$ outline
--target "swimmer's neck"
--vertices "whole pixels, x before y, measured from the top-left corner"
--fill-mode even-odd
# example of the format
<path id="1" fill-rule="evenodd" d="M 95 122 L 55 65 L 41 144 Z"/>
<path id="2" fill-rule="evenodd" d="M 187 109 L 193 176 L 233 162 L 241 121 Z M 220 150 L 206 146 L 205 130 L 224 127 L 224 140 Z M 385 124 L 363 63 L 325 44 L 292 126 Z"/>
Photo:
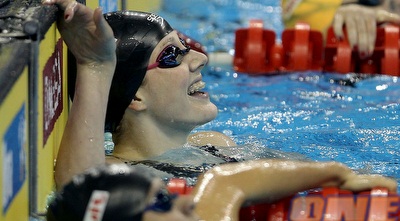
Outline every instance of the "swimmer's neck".
<path id="1" fill-rule="evenodd" d="M 158 156 L 171 149 L 181 147 L 185 144 L 190 133 L 198 125 L 192 124 L 186 124 L 171 120 L 169 121 L 156 116 L 149 111 L 132 111 L 128 108 L 120 124 L 120 127 L 117 133 L 113 134 L 113 138 L 115 145 L 114 152 L 116 156 L 133 160 L 141 160 L 150 158 L 156 156 Z"/>
<path id="2" fill-rule="evenodd" d="M 122 142 L 116 142 L 113 155 L 122 158 L 132 160 L 142 160 L 157 156 L 158 156 L 169 150 L 181 147 L 186 143 L 186 138 L 181 140 L 180 138 L 181 142 L 176 142 L 176 140 L 170 139 L 163 139 L 158 136 L 148 136 L 141 139 L 132 139 L 128 138 Z"/>
<path id="3" fill-rule="evenodd" d="M 129 130 L 124 130 L 123 134 L 114 135 L 113 137 L 115 145 L 114 152 L 114 156 L 126 159 L 133 160 L 142 160 L 161 155 L 166 151 L 180 147 L 187 143 L 187 138 L 191 131 L 182 131 L 174 130 L 176 131 L 169 130 L 166 132 L 157 128 L 146 128 L 142 127 L 140 128 L 136 128 Z"/>

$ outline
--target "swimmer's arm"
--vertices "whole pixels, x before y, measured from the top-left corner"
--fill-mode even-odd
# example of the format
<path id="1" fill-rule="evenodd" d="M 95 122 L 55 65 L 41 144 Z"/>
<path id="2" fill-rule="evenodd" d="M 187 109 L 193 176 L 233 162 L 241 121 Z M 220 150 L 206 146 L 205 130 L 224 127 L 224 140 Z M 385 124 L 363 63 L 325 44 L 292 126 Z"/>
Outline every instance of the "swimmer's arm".
<path id="1" fill-rule="evenodd" d="M 115 43 L 112 31 L 103 17 L 101 10 L 97 9 L 94 11 L 83 5 L 77 3 L 71 0 L 47 0 L 44 4 L 56 4 L 65 13 L 58 18 L 58 28 L 62 36 L 68 47 L 75 56 L 77 61 L 77 72 L 76 87 L 74 99 L 58 152 L 55 170 L 55 179 L 57 188 L 61 188 L 65 184 L 75 175 L 82 172 L 90 167 L 103 164 L 105 160 L 103 147 L 104 139 L 104 129 L 105 114 L 109 90 L 116 63 L 115 52 Z"/>
<path id="2" fill-rule="evenodd" d="M 222 133 L 214 131 L 207 131 L 205 132 L 199 132 L 189 135 L 187 141 L 190 145 L 197 146 L 202 146 L 209 145 L 225 147 L 226 146 L 236 146 L 236 143 L 228 136 Z"/>
<path id="3" fill-rule="evenodd" d="M 278 160 L 258 160 L 239 163 L 231 163 L 218 166 L 210 170 L 200 177 L 198 182 L 192 193 L 197 204 L 196 211 L 203 220 L 228 220 L 223 218 L 229 217 L 233 220 L 238 220 L 238 212 L 242 204 L 247 201 L 258 200 L 264 200 L 268 202 L 272 202 L 295 194 L 298 192 L 314 188 L 322 187 L 333 186 L 354 191 L 360 191 L 370 189 L 377 186 L 386 187 L 391 191 L 396 192 L 397 185 L 395 181 L 381 176 L 363 175 L 358 175 L 342 164 L 334 162 L 328 162 L 324 163 L 314 162 L 286 161 Z"/>
<path id="4" fill-rule="evenodd" d="M 80 173 L 89 168 L 105 163 L 105 159 L 103 146 L 104 142 L 104 127 L 105 109 L 107 102 L 108 92 L 107 88 L 109 88 L 108 82 L 98 78 L 89 76 L 95 74 L 101 74 L 106 70 L 105 66 L 99 65 L 95 67 L 85 67 L 78 64 L 78 72 L 76 90 L 74 99 L 63 135 L 57 157 L 55 171 L 55 179 L 57 188 L 61 188 L 65 184 L 71 180 L 72 176 Z M 97 84 L 86 84 L 97 80 Z"/>

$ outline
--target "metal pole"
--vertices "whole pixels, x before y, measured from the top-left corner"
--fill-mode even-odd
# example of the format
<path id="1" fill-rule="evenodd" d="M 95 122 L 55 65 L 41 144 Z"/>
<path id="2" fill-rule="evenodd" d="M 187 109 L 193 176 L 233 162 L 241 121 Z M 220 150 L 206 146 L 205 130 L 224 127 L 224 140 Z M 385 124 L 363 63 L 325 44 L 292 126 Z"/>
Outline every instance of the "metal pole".
<path id="1" fill-rule="evenodd" d="M 121 8 L 122 10 L 126 10 L 127 8 L 126 4 L 126 0 L 121 0 Z"/>
<path id="2" fill-rule="evenodd" d="M 38 168 L 37 169 L 38 159 L 38 110 L 38 71 L 39 67 L 38 63 L 40 38 L 39 25 L 38 21 L 31 20 L 24 24 L 24 28 L 26 32 L 35 32 L 35 34 L 31 36 L 30 47 L 30 57 L 28 65 L 28 80 L 29 78 L 28 86 L 29 96 L 28 94 L 29 114 L 29 128 L 28 134 L 29 146 L 29 191 L 29 210 L 30 216 L 37 217 L 38 207 L 37 203 L 38 199 L 37 190 Z"/>

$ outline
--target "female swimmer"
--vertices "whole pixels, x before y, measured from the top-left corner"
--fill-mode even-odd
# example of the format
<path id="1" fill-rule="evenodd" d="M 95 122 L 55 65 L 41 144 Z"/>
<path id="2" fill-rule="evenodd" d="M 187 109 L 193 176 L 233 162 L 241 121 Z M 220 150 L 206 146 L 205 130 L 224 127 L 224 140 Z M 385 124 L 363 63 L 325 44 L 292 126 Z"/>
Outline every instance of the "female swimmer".
<path id="1" fill-rule="evenodd" d="M 202 91 L 205 85 L 202 79 L 201 71 L 207 62 L 207 57 L 203 54 L 189 48 L 183 42 L 178 35 L 162 17 L 149 13 L 128 11 L 105 14 L 104 18 L 108 25 L 100 23 L 101 27 L 107 30 L 108 34 L 114 33 L 114 37 L 106 36 L 115 39 L 116 47 L 108 43 L 102 47 L 103 39 L 92 39 L 97 45 L 89 51 L 99 53 L 104 49 L 115 50 L 114 54 L 110 53 L 106 56 L 95 55 L 96 62 L 100 61 L 101 65 L 91 67 L 91 72 L 106 72 L 107 78 L 84 80 L 83 84 L 78 73 L 76 77 L 78 81 L 74 95 L 72 108 L 82 101 L 82 95 L 104 94 L 109 92 L 105 123 L 105 130 L 114 133 L 115 150 L 113 156 L 106 160 L 111 163 L 117 163 L 136 160 L 143 160 L 153 156 L 157 156 L 170 149 L 184 146 L 189 137 L 190 143 L 197 145 L 210 144 L 221 146 L 235 145 L 233 141 L 225 135 L 215 132 L 209 132 L 188 136 L 195 127 L 213 120 L 217 113 L 217 108 L 210 100 L 208 93 Z M 71 148 L 63 148 L 63 141 L 59 151 L 56 169 L 56 183 L 63 183 L 71 177 L 65 171 L 70 171 L 75 175 L 74 168 L 81 168 L 75 162 L 76 157 L 91 158 L 86 162 L 82 162 L 84 170 L 103 161 L 104 154 L 98 150 L 91 152 L 89 148 L 80 148 L 78 144 Z M 82 49 L 89 37 L 96 38 L 100 29 L 96 29 L 94 36 L 83 34 L 81 30 L 76 30 L 71 26 L 74 21 L 67 23 L 60 23 L 60 29 L 64 39 L 77 60 L 77 73 L 86 67 L 81 67 L 89 60 L 89 66 L 92 62 Z M 65 11 L 67 20 L 79 15 L 88 20 L 88 15 L 81 13 L 88 8 L 82 9 L 81 5 L 71 1 Z M 107 96 L 99 102 L 94 99 L 86 100 L 84 105 L 94 107 L 107 102 Z M 80 116 L 70 118 L 72 122 L 87 121 L 83 117 L 88 112 L 85 106 L 81 111 Z M 95 123 L 97 129 L 104 128 L 100 123 L 101 115 Z M 80 36 L 80 39 L 73 38 L 69 41 L 66 37 L 71 35 Z M 114 74 L 111 85 L 108 79 Z M 96 73 L 92 77 L 98 77 Z M 100 12 L 96 10 L 95 15 Z M 98 82 L 97 86 L 92 84 Z"/>
<path id="2" fill-rule="evenodd" d="M 104 205 L 104 218 L 108 209 L 116 209 L 117 213 L 112 213 L 115 217 L 123 215 L 118 208 L 127 206 L 132 212 L 129 216 L 143 216 L 143 220 L 156 220 L 153 215 L 164 220 L 172 211 L 180 217 L 190 220 L 197 217 L 192 212 L 193 201 L 196 205 L 196 213 L 204 220 L 237 220 L 240 207 L 245 201 L 262 200 L 272 202 L 283 197 L 289 196 L 297 192 L 317 187 L 334 186 L 355 191 L 366 190 L 376 186 L 386 187 L 392 192 L 396 191 L 397 185 L 395 181 L 381 176 L 367 175 L 359 175 L 340 163 L 332 162 L 310 162 L 275 160 L 258 160 L 220 165 L 209 170 L 201 176 L 199 181 L 192 193 L 193 199 L 187 198 L 180 202 L 186 202 L 182 209 L 165 209 L 179 207 L 178 200 L 172 202 L 172 206 L 160 211 L 154 211 L 160 204 L 152 200 L 160 188 L 154 179 L 141 178 L 149 181 L 144 185 L 135 179 L 128 182 L 124 181 L 120 184 L 118 180 L 130 179 L 131 176 L 146 176 L 147 171 L 134 175 L 124 165 L 122 174 L 120 166 L 110 165 L 118 169 L 103 176 L 98 170 L 87 177 L 85 175 L 72 179 L 74 175 L 82 173 L 88 168 L 103 167 L 105 160 L 103 146 L 103 136 L 108 94 L 117 61 L 115 41 L 112 30 L 103 16 L 100 9 L 92 10 L 71 0 L 46 0 L 44 4 L 57 4 L 64 12 L 64 16 L 59 19 L 58 26 L 64 40 L 77 60 L 77 67 L 76 90 L 74 100 L 63 136 L 56 167 L 57 188 L 61 189 L 69 181 L 61 195 L 49 209 L 49 216 L 56 218 L 63 215 L 63 210 L 70 214 L 69 203 L 80 203 L 80 217 L 87 213 L 86 204 L 91 205 L 87 198 L 106 193 L 111 201 L 112 197 L 119 192 L 121 185 L 129 190 L 139 188 L 141 193 L 137 199 L 142 202 L 134 203 L 129 200 L 125 201 L 117 200 L 117 205 Z M 114 183 L 106 188 L 95 187 L 89 184 L 92 189 L 84 190 L 84 198 L 71 198 L 72 202 L 62 202 L 69 200 L 66 195 L 70 189 L 73 196 L 75 190 L 80 191 L 80 186 L 84 187 L 86 182 L 90 183 L 95 178 L 110 180 Z M 160 197 L 166 197 L 166 203 L 160 205 L 170 205 L 170 197 L 163 193 Z M 186 64 L 182 61 L 180 71 L 194 66 Z M 172 36 L 171 41 L 179 45 L 179 40 Z M 199 58 L 186 55 L 183 60 L 191 58 Z M 102 181 L 98 180 L 94 182 L 101 186 Z M 166 41 L 167 46 L 172 42 Z M 100 190 L 99 194 L 93 192 Z"/>

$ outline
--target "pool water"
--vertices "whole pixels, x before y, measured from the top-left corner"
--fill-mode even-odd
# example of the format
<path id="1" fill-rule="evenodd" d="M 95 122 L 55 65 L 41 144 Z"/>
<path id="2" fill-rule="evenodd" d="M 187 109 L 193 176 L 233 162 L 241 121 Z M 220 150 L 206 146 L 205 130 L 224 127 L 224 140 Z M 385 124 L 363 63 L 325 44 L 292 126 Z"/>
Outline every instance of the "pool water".
<path id="1" fill-rule="evenodd" d="M 400 104 L 400 83 L 396 77 L 378 76 L 360 81 L 353 87 L 332 83 L 332 79 L 345 78 L 350 76 L 311 72 L 262 77 L 255 77 L 237 74 L 231 70 L 212 69 L 205 74 L 205 81 L 210 82 L 207 87 L 212 95 L 212 99 L 220 110 L 217 119 L 202 127 L 198 130 L 213 130 L 220 131 L 232 136 L 238 144 L 257 143 L 276 150 L 300 153 L 311 159 L 320 161 L 331 160 L 342 162 L 361 172 L 377 173 L 395 177 L 400 181 L 400 147 L 399 143 L 400 133 L 399 118 Z"/>
<path id="2" fill-rule="evenodd" d="M 230 65 L 211 65 L 203 71 L 203 77 L 207 85 L 206 90 L 210 92 L 212 101 L 219 107 L 219 116 L 214 120 L 196 130 L 216 130 L 231 136 L 239 144 L 255 144 L 281 151 L 299 153 L 313 160 L 321 161 L 332 160 L 342 162 L 363 173 L 376 173 L 394 177 L 400 182 L 400 126 L 399 122 L 400 104 L 400 83 L 397 77 L 378 75 L 368 75 L 358 79 L 355 74 L 341 74 L 314 72 L 291 73 L 267 76 L 253 76 L 235 72 Z M 232 54 L 234 38 L 234 32 L 237 28 L 246 27 L 249 19 L 263 18 L 265 27 L 277 31 L 278 39 L 281 28 L 279 1 L 271 0 L 196 0 L 189 1 L 169 0 L 159 13 L 167 19 L 178 30 L 198 40 L 206 46 L 208 52 L 224 51 Z"/>

